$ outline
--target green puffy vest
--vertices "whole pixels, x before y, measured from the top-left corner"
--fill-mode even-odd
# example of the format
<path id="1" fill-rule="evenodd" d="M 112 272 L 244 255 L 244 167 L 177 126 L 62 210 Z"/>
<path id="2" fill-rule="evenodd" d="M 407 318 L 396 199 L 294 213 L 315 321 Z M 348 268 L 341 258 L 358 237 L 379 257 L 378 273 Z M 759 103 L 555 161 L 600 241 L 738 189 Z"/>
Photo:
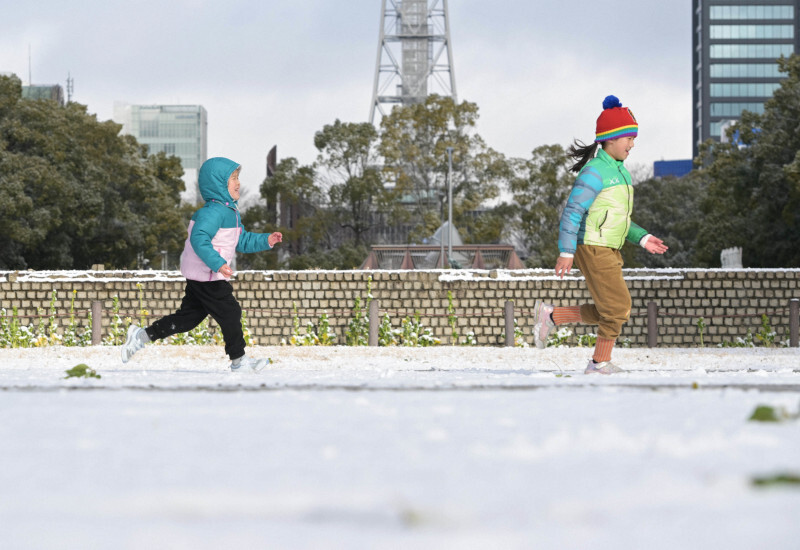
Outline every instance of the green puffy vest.
<path id="1" fill-rule="evenodd" d="M 582 236 L 583 244 L 621 249 L 626 239 L 636 244 L 646 235 L 646 231 L 631 221 L 634 191 L 630 174 L 621 162 L 614 159 L 601 149 L 595 158 L 589 161 L 583 169 L 594 168 L 602 179 L 602 189 L 588 209 L 585 220 L 585 231 Z"/>

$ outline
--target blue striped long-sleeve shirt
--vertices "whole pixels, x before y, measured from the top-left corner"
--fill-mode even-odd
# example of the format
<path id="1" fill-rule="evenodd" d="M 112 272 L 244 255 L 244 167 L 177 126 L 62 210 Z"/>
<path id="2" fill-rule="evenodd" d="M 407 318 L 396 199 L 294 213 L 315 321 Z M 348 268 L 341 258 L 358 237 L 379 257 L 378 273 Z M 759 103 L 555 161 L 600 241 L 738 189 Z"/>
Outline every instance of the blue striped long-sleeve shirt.
<path id="1" fill-rule="evenodd" d="M 561 217 L 558 243 L 560 252 L 574 254 L 578 243 L 582 238 L 585 228 L 582 223 L 586 214 L 600 192 L 603 188 L 603 179 L 599 172 L 594 168 L 587 166 L 581 171 L 574 184 Z"/>

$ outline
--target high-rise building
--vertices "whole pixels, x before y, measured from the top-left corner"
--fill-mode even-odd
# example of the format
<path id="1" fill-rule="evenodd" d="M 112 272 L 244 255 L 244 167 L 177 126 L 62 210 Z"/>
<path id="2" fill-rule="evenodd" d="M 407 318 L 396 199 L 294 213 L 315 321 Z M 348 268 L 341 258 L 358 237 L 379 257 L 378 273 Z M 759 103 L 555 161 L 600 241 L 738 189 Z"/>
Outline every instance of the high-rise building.
<path id="1" fill-rule="evenodd" d="M 63 88 L 60 85 L 55 84 L 51 85 L 22 85 L 22 98 L 51 100 L 57 102 L 63 107 L 65 103 Z"/>
<path id="2" fill-rule="evenodd" d="M 181 197 L 183 201 L 194 204 L 200 201 L 198 182 L 199 169 L 207 157 L 207 113 L 204 107 L 197 105 L 130 105 L 117 102 L 114 107 L 114 121 L 123 125 L 122 133 L 132 135 L 141 143 L 148 146 L 151 154 L 161 152 L 179 157 L 183 166 L 186 190 Z"/>
<path id="3" fill-rule="evenodd" d="M 720 140 L 725 128 L 738 119 L 745 110 L 757 113 L 763 112 L 764 104 L 778 87 L 785 75 L 779 72 L 777 61 L 781 56 L 787 57 L 800 50 L 800 0 L 693 0 L 693 156 L 697 155 L 699 145 L 710 138 Z"/>

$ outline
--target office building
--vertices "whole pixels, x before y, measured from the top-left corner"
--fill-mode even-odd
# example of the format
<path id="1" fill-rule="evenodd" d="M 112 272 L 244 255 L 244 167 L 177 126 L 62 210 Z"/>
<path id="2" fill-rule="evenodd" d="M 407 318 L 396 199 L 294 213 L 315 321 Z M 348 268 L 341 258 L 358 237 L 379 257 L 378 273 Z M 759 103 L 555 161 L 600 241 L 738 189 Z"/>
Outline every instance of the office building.
<path id="1" fill-rule="evenodd" d="M 114 121 L 123 125 L 122 133 L 132 135 L 142 144 L 148 145 L 150 153 L 163 152 L 180 158 L 184 172 L 185 191 L 181 197 L 183 201 L 194 204 L 201 200 L 198 187 L 198 175 L 200 166 L 207 158 L 207 113 L 204 107 L 197 105 L 131 105 L 116 102 L 114 109 Z"/>
<path id="2" fill-rule="evenodd" d="M 719 141 L 724 129 L 737 120 L 745 110 L 757 113 L 763 112 L 764 104 L 778 87 L 785 75 L 779 72 L 777 61 L 781 56 L 789 57 L 800 49 L 800 0 L 693 0 L 693 155 L 697 156 L 699 145 L 710 138 Z"/>
<path id="3" fill-rule="evenodd" d="M 41 100 L 51 100 L 57 102 L 60 106 L 65 106 L 65 101 L 63 88 L 59 85 L 22 85 L 22 98 Z"/>

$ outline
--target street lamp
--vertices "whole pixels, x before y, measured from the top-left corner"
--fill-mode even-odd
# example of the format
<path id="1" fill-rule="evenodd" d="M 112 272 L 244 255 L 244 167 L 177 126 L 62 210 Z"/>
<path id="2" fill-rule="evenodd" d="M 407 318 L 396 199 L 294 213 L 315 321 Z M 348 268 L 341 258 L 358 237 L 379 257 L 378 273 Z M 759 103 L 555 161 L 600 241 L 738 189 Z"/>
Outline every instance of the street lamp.
<path id="1" fill-rule="evenodd" d="M 440 213 L 443 222 L 439 232 L 440 246 L 440 259 L 439 261 L 441 269 L 445 269 L 445 260 L 444 237 L 444 205 L 442 205 L 442 209 Z M 444 193 L 440 193 L 439 196 L 440 200 L 444 200 Z"/>
<path id="2" fill-rule="evenodd" d="M 452 216 L 453 218 L 452 209 L 452 157 L 453 147 L 447 147 L 446 149 L 448 156 L 448 171 L 447 175 L 448 187 L 448 267 L 450 267 L 452 259 Z"/>

